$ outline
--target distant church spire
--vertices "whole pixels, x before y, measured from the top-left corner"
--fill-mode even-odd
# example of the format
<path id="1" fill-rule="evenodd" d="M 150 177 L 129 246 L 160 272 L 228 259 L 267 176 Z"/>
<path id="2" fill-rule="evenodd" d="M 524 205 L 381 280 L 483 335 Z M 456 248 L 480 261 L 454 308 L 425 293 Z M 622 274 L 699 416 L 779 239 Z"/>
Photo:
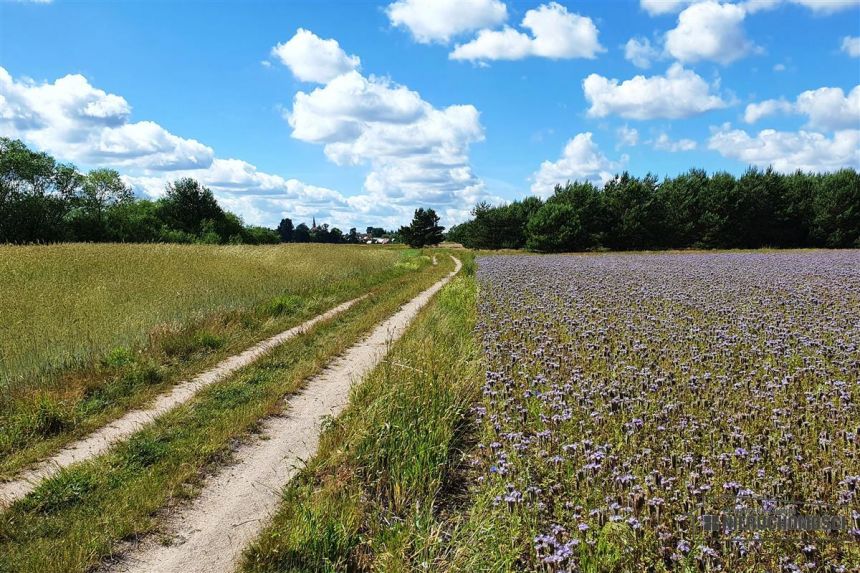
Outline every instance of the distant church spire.
<path id="1" fill-rule="evenodd" d="M 312 219 L 312 229 L 316 229 L 315 215 Z"/>

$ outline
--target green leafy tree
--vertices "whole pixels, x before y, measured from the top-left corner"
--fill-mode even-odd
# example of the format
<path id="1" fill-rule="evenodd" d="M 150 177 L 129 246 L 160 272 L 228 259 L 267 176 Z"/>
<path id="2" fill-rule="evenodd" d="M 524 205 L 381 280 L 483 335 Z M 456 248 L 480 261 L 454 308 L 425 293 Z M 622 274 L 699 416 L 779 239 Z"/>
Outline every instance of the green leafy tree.
<path id="1" fill-rule="evenodd" d="M 309 241 L 313 243 L 327 243 L 331 242 L 331 236 L 328 223 L 324 223 L 310 228 Z"/>
<path id="2" fill-rule="evenodd" d="M 22 243 L 60 241 L 66 239 L 65 217 L 71 209 L 70 198 L 74 196 L 81 181 L 81 176 L 73 166 L 58 164 L 49 154 L 31 151 L 22 141 L 0 138 L 0 242 Z"/>
<path id="3" fill-rule="evenodd" d="M 433 209 L 420 208 L 415 211 L 413 219 L 410 225 L 400 228 L 399 233 L 402 238 L 410 247 L 419 248 L 431 245 L 436 245 L 442 242 L 444 227 L 438 225 L 440 219 Z"/>
<path id="4" fill-rule="evenodd" d="M 779 228 L 779 232 L 782 236 L 779 246 L 796 247 L 815 244 L 815 240 L 812 236 L 812 227 L 814 216 L 814 202 L 816 195 L 817 180 L 816 176 L 798 171 L 785 177 L 783 190 L 784 194 L 776 211 Z"/>
<path id="5" fill-rule="evenodd" d="M 527 248 L 541 252 L 561 252 L 574 250 L 575 245 L 583 243 L 584 234 L 575 209 L 569 204 L 562 202 L 548 202 L 541 207 L 529 221 L 527 231 Z"/>
<path id="6" fill-rule="evenodd" d="M 663 217 L 658 233 L 666 246 L 673 247 L 693 245 L 702 234 L 701 221 L 704 206 L 703 202 L 702 191 L 708 189 L 709 181 L 707 173 L 700 169 L 692 169 L 674 178 L 666 178 L 657 190 L 656 199 L 661 205 Z"/>
<path id="7" fill-rule="evenodd" d="M 841 170 L 835 173 L 819 177 L 818 192 L 815 198 L 812 224 L 814 237 L 824 246 L 835 248 L 860 247 L 860 174 L 853 170 Z"/>
<path id="8" fill-rule="evenodd" d="M 223 212 L 222 216 L 213 220 L 213 227 L 215 232 L 219 237 L 221 243 L 231 242 L 230 237 L 240 237 L 244 243 L 254 244 L 247 231 L 249 227 L 247 227 L 239 216 L 233 213 L 227 212 Z"/>
<path id="9" fill-rule="evenodd" d="M 607 215 L 608 247 L 619 250 L 638 250 L 646 248 L 654 243 L 658 219 L 654 199 L 656 191 L 656 178 L 651 175 L 638 179 L 625 172 L 606 183 L 603 192 Z"/>
<path id="10" fill-rule="evenodd" d="M 295 229 L 293 235 L 293 241 L 297 243 L 306 243 L 310 242 L 310 228 L 304 223 L 300 223 Z"/>
<path id="11" fill-rule="evenodd" d="M 105 215 L 105 225 L 107 232 L 105 240 L 114 242 L 133 243 L 139 243 L 154 242 L 160 240 L 163 223 L 159 215 L 159 207 L 155 202 L 147 200 L 137 200 L 124 203 L 118 203 L 108 208 Z"/>
<path id="12" fill-rule="evenodd" d="M 96 169 L 81 178 L 81 184 L 76 195 L 72 201 L 73 208 L 66 218 L 71 233 L 76 240 L 91 241 L 100 241 L 107 240 L 110 234 L 107 224 L 106 214 L 112 207 L 122 204 L 130 204 L 133 200 L 133 193 L 130 187 L 125 184 L 117 171 L 109 169 Z"/>
<path id="13" fill-rule="evenodd" d="M 564 186 L 556 186 L 553 194 L 546 203 L 559 203 L 571 207 L 578 225 L 578 229 L 572 237 L 572 243 L 568 246 L 572 250 L 587 250 L 597 248 L 603 243 L 607 228 L 607 219 L 603 193 L 594 185 L 590 182 L 569 182 Z"/>
<path id="14" fill-rule="evenodd" d="M 697 247 L 712 248 L 724 248 L 734 245 L 731 217 L 736 196 L 737 183 L 736 179 L 732 174 L 725 172 L 719 172 L 712 175 L 706 186 L 700 190 L 702 208 L 699 226 L 700 231 L 693 245 Z"/>
<path id="15" fill-rule="evenodd" d="M 293 241 L 293 236 L 294 228 L 292 220 L 288 218 L 283 218 L 280 222 L 278 226 L 277 231 L 280 237 L 281 242 L 287 243 Z"/>
<path id="16" fill-rule="evenodd" d="M 250 226 L 245 229 L 245 233 L 247 238 L 246 242 L 249 244 L 259 245 L 270 244 L 279 244 L 281 241 L 281 237 L 278 231 L 258 226 Z"/>
<path id="17" fill-rule="evenodd" d="M 203 222 L 207 220 L 220 221 L 224 219 L 224 214 L 211 191 L 192 178 L 182 178 L 167 186 L 166 194 L 162 202 L 164 217 L 171 227 L 196 236 L 201 233 Z"/>
<path id="18" fill-rule="evenodd" d="M 526 226 L 529 219 L 540 207 L 542 203 L 538 197 L 531 197 L 521 201 L 515 201 L 511 204 L 495 207 L 485 202 L 479 203 L 472 211 L 474 219 L 472 224 L 455 232 L 455 238 L 459 232 L 468 231 L 468 237 L 460 237 L 462 242 L 474 248 L 493 249 L 500 249 L 504 248 L 513 249 L 523 248 L 526 243 Z"/>
<path id="19" fill-rule="evenodd" d="M 96 169 L 88 173 L 84 178 L 80 194 L 81 201 L 86 208 L 94 212 L 100 217 L 108 207 L 121 203 L 128 203 L 133 200 L 133 193 L 131 188 L 125 184 L 116 170 L 108 169 Z"/>
<path id="20" fill-rule="evenodd" d="M 452 226 L 445 234 L 445 240 L 454 243 L 458 243 L 469 248 L 479 248 L 473 238 L 475 235 L 475 219 Z"/>
<path id="21" fill-rule="evenodd" d="M 243 239 L 242 232 L 226 235 L 226 241 L 222 240 L 222 236 L 216 229 L 216 222 L 211 219 L 206 219 L 201 223 L 200 230 L 198 235 L 197 242 L 204 244 L 219 244 L 223 242 L 234 244 L 241 244 L 245 242 Z"/>

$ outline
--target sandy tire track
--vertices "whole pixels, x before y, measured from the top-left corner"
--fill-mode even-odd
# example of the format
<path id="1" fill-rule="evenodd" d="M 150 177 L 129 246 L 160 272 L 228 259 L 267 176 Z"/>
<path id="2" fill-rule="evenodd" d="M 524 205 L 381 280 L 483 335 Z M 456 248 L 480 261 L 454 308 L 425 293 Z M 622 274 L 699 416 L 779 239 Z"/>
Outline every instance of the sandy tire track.
<path id="1" fill-rule="evenodd" d="M 315 325 L 345 311 L 369 295 L 364 295 L 339 305 L 299 325 L 258 343 L 241 353 L 228 358 L 190 380 L 176 385 L 168 393 L 160 395 L 149 408 L 131 411 L 82 439 L 70 444 L 51 457 L 18 474 L 11 480 L 0 484 L 0 510 L 31 493 L 44 480 L 56 474 L 62 469 L 72 464 L 92 458 L 105 452 L 112 446 L 135 433 L 161 415 L 186 402 L 203 388 L 224 379 L 239 369 L 254 362 L 279 345 L 305 332 Z"/>
<path id="2" fill-rule="evenodd" d="M 226 573 L 234 571 L 243 551 L 256 537 L 277 509 L 283 488 L 317 449 L 322 418 L 329 415 L 335 416 L 347 406 L 351 384 L 361 380 L 382 360 L 390 344 L 401 336 L 417 313 L 461 268 L 461 262 L 453 257 L 456 267 L 454 271 L 407 303 L 395 314 L 375 328 L 369 336 L 332 361 L 322 372 L 308 380 L 303 390 L 286 400 L 284 415 L 270 418 L 263 423 L 262 434 L 265 438 L 240 446 L 235 453 L 236 464 L 226 467 L 207 481 L 200 496 L 168 519 L 165 528 L 174 537 L 174 543 L 166 547 L 151 536 L 104 571 L 131 573 Z"/>

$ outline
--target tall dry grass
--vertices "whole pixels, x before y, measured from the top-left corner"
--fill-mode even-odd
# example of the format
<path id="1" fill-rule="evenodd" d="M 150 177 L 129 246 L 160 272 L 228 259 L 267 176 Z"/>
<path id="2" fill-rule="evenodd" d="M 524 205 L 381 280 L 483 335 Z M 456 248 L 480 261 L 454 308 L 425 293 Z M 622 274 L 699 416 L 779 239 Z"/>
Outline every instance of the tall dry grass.
<path id="1" fill-rule="evenodd" d="M 125 245 L 74 245 L 0 248 L 0 316 L 0 476 L 10 474 L 147 401 L 174 384 L 276 332 L 289 328 L 342 302 L 365 293 L 429 264 L 430 259 L 413 250 L 326 245 L 236 246 Z"/>
<path id="2" fill-rule="evenodd" d="M 350 288 L 348 284 L 390 268 L 400 256 L 397 251 L 356 246 L 304 245 L 250 246 L 75 244 L 43 246 L 0 246 L 0 380 L 15 380 L 49 369 L 63 368 L 118 347 L 143 342 L 150 331 L 160 325 L 189 322 L 214 312 L 251 306 L 287 293 L 303 297 Z"/>

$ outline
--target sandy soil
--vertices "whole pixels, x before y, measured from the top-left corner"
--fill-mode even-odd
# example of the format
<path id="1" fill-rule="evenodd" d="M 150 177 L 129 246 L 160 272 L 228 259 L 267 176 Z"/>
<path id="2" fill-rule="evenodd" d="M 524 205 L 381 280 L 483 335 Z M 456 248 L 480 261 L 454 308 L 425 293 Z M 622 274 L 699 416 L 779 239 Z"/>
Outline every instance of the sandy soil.
<path id="1" fill-rule="evenodd" d="M 107 570 L 112 572 L 195 573 L 233 572 L 244 549 L 258 535 L 278 506 L 282 489 L 317 449 L 321 422 L 327 416 L 336 416 L 347 405 L 350 386 L 364 377 L 379 363 L 386 353 L 390 343 L 402 336 L 410 322 L 435 293 L 441 289 L 462 266 L 455 258 L 456 270 L 402 307 L 397 313 L 376 327 L 368 337 L 331 362 L 324 371 L 307 381 L 304 389 L 287 400 L 284 415 L 268 419 L 263 423 L 262 438 L 241 446 L 235 453 L 236 464 L 227 467 L 208 480 L 200 496 L 187 506 L 168 518 L 164 528 L 173 539 L 169 546 L 154 536 L 148 537 Z"/>
<path id="2" fill-rule="evenodd" d="M 237 370 L 255 361 L 280 344 L 305 332 L 313 326 L 343 312 L 367 296 L 365 295 L 344 303 L 304 323 L 261 342 L 241 353 L 226 359 L 211 369 L 186 382 L 177 385 L 169 392 L 158 397 L 150 408 L 130 412 L 86 437 L 67 446 L 52 457 L 17 475 L 11 481 L 0 483 L 0 508 L 19 500 L 35 489 L 41 481 L 58 473 L 61 469 L 74 463 L 89 459 L 107 451 L 111 446 L 136 432 L 159 416 L 191 399 L 201 389 L 226 378 Z"/>

